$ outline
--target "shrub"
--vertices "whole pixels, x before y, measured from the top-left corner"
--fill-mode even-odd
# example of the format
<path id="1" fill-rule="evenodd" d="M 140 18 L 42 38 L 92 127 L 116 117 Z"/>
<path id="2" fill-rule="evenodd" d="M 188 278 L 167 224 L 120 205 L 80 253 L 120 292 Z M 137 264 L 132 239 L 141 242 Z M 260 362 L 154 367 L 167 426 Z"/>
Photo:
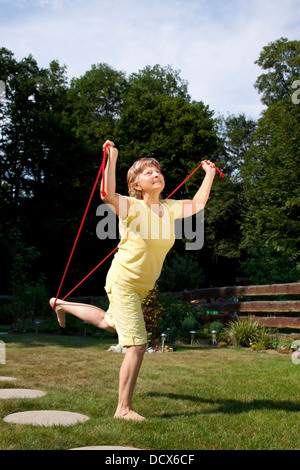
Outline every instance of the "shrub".
<path id="1" fill-rule="evenodd" d="M 228 334 L 231 341 L 235 346 L 250 347 L 252 343 L 257 343 L 260 339 L 260 324 L 251 316 L 249 316 L 245 319 L 238 319 L 237 321 L 233 321 L 229 322 L 229 329 Z"/>
<path id="2" fill-rule="evenodd" d="M 212 336 L 208 326 L 206 325 L 202 326 L 197 332 L 197 338 L 202 339 L 211 339 Z"/>
<path id="3" fill-rule="evenodd" d="M 190 331 L 193 330 L 197 329 L 199 323 L 191 311 L 184 319 L 181 326 L 183 333 L 188 334 L 189 334 Z"/>
<path id="4" fill-rule="evenodd" d="M 291 338 L 285 337 L 286 338 L 281 338 L 281 339 L 278 344 L 278 348 L 277 346 L 278 351 L 292 351 L 292 346 L 295 340 L 295 338 Z"/>
<path id="5" fill-rule="evenodd" d="M 151 339 L 153 341 L 158 338 L 160 327 L 160 323 L 162 319 L 165 309 L 162 303 L 161 297 L 158 291 L 157 285 L 152 291 L 151 290 L 142 303 L 142 308 L 147 332 L 152 334 Z"/>
<path id="6" fill-rule="evenodd" d="M 198 315 L 195 306 L 185 301 L 180 300 L 173 297 L 162 297 L 163 309 L 164 311 L 160 322 L 159 323 L 160 330 L 166 332 L 167 328 L 171 328 L 171 333 L 172 339 L 184 339 L 188 340 L 190 337 L 189 331 L 199 329 L 198 319 Z"/>
<path id="7" fill-rule="evenodd" d="M 211 323 L 209 327 L 210 332 L 215 331 L 219 334 L 223 332 L 225 328 L 221 321 L 215 321 Z"/>

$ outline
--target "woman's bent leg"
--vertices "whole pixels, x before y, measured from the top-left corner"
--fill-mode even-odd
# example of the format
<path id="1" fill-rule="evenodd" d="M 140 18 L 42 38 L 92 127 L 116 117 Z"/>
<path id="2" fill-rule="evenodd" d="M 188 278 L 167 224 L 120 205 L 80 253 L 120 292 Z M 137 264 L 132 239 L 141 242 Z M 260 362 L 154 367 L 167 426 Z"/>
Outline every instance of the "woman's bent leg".
<path id="1" fill-rule="evenodd" d="M 147 344 L 139 346 L 132 346 L 128 347 L 120 370 L 119 379 L 119 401 L 117 410 L 114 417 L 129 420 L 143 421 L 147 419 L 132 410 L 132 401 L 133 393 L 141 365 L 142 364 Z"/>
<path id="2" fill-rule="evenodd" d="M 65 327 L 65 314 L 68 313 L 99 328 L 112 332 L 116 331 L 109 325 L 105 319 L 105 311 L 95 306 L 86 304 L 63 301 L 58 299 L 55 306 L 55 311 L 57 315 L 58 321 L 61 327 Z M 51 298 L 49 303 L 52 309 L 55 301 L 55 298 Z"/>

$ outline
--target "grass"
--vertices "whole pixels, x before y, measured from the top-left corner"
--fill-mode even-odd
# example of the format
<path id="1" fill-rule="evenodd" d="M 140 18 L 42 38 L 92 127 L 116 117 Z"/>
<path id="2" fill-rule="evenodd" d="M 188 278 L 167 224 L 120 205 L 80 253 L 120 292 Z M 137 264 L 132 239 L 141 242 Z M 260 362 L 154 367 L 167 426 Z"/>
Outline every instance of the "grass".
<path id="1" fill-rule="evenodd" d="M 299 449 L 300 411 L 299 381 L 300 375 L 300 365 L 293 364 L 289 355 L 272 354 L 244 349 L 182 346 L 172 353 L 146 355 L 135 392 L 134 408 L 148 418 L 147 422 L 137 423 L 115 420 L 113 416 L 117 402 L 118 374 L 123 355 L 104 351 L 112 342 L 103 339 L 46 335 L 10 335 L 1 337 L 6 342 L 7 363 L 0 366 L 0 375 L 18 377 L 17 383 L 1 382 L 0 388 L 29 388 L 47 391 L 46 396 L 36 399 L 0 400 L 0 450 L 65 450 L 77 447 L 102 445 L 123 446 L 154 450 L 255 450 L 292 450 Z M 8 424 L 2 420 L 7 415 L 14 412 L 45 409 L 70 411 L 82 413 L 90 417 L 90 421 L 70 427 L 56 426 L 50 428 Z"/>

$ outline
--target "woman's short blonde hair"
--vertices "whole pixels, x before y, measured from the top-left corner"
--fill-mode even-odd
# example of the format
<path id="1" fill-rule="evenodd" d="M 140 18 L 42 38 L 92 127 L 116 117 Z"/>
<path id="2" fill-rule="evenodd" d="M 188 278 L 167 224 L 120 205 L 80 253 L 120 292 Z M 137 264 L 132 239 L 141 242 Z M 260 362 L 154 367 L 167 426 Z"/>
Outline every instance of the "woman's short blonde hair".
<path id="1" fill-rule="evenodd" d="M 143 172 L 146 167 L 151 166 L 155 166 L 160 172 L 161 170 L 160 165 L 158 161 L 151 157 L 144 157 L 135 162 L 128 171 L 127 176 L 127 182 L 128 186 L 129 196 L 134 197 L 137 199 L 143 199 L 142 192 L 139 190 L 134 188 L 133 185 L 139 180 L 139 175 Z"/>

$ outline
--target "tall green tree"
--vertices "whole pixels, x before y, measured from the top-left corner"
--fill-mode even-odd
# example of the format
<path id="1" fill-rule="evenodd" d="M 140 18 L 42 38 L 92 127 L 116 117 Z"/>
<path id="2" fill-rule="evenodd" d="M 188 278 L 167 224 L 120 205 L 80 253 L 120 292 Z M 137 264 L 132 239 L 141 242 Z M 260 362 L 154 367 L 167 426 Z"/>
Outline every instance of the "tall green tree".
<path id="1" fill-rule="evenodd" d="M 293 81 L 300 76 L 300 41 L 291 41 L 280 39 L 264 48 L 257 62 L 265 71 L 257 80 L 256 85 L 267 107 L 259 120 L 253 143 L 247 155 L 243 173 L 246 188 L 245 195 L 247 210 L 243 223 L 243 245 L 246 256 L 242 265 L 245 275 L 245 281 L 257 283 L 288 282 L 299 280 L 300 192 L 299 180 L 300 174 L 300 107 L 292 102 Z"/>
<path id="2" fill-rule="evenodd" d="M 242 173 L 246 155 L 253 141 L 253 137 L 257 122 L 242 115 L 220 118 L 218 133 L 221 140 L 218 159 L 226 178 L 220 179 L 217 174 L 212 188 L 210 201 L 205 210 L 205 236 L 206 243 L 210 248 L 210 259 L 206 261 L 210 269 L 210 278 L 212 283 L 216 285 L 233 284 L 237 282 L 238 269 L 241 255 L 241 247 L 242 233 L 241 228 L 245 211 L 245 204 L 244 185 Z"/>
<path id="3" fill-rule="evenodd" d="M 84 138 L 91 149 L 98 155 L 104 141 L 109 138 L 113 138 L 116 123 L 121 115 L 124 96 L 126 91 L 127 83 L 126 78 L 124 73 L 116 70 L 104 63 L 94 65 L 81 78 L 73 78 L 68 91 L 69 111 L 72 117 L 73 128 L 77 136 Z"/>
<path id="4" fill-rule="evenodd" d="M 278 104 L 282 99 L 290 101 L 292 90 L 292 85 L 295 80 L 299 80 L 300 48 L 300 41 L 295 40 L 291 41 L 286 38 L 282 38 L 270 43 L 264 47 L 258 59 L 255 63 L 261 67 L 266 73 L 261 74 L 255 83 L 255 87 L 262 96 L 261 99 L 264 104 L 269 107 L 273 104 Z"/>
<path id="5" fill-rule="evenodd" d="M 57 269 L 60 274 L 63 268 L 60 264 L 60 259 L 64 264 L 66 256 L 65 252 L 70 250 L 70 239 L 74 237 L 74 228 L 79 224 L 79 214 L 82 215 L 82 200 L 89 196 L 80 181 L 89 181 L 90 176 L 89 152 L 83 140 L 76 136 L 72 129 L 70 117 L 67 110 L 67 87 L 66 69 L 53 60 L 47 69 L 40 69 L 32 56 L 17 61 L 11 51 L 0 49 L 0 75 L 6 86 L 6 100 L 1 106 L 0 176 L 1 182 L 1 217 L 2 239 L 5 246 L 6 234 L 11 227 L 16 228 L 22 235 L 22 243 L 36 247 L 41 254 L 41 270 L 49 272 L 49 277 L 54 278 L 53 274 Z"/>

